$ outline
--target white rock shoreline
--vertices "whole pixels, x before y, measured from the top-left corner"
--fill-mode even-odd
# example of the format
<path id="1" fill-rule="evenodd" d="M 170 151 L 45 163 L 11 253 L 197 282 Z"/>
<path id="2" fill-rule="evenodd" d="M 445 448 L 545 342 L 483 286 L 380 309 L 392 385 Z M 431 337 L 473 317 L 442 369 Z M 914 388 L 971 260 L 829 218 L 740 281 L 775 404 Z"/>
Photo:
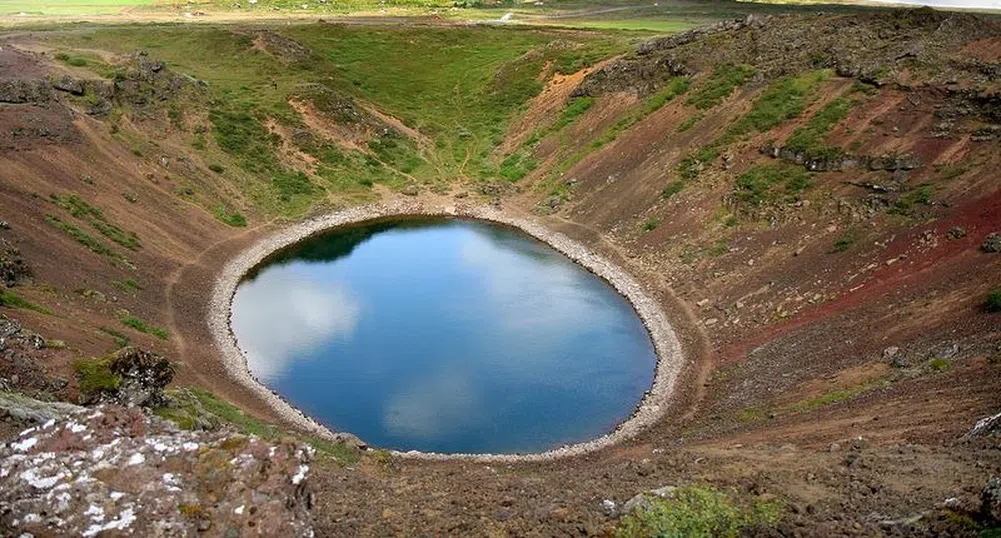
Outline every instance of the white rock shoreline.
<path id="1" fill-rule="evenodd" d="M 337 439 L 336 434 L 299 410 L 257 380 L 249 370 L 246 358 L 239 348 L 230 324 L 232 300 L 241 278 L 273 253 L 316 234 L 347 225 L 387 218 L 424 217 L 459 217 L 487 221 L 516 228 L 542 241 L 610 284 L 631 303 L 649 332 L 658 358 L 653 384 L 632 415 L 612 432 L 587 442 L 565 446 L 542 453 L 520 454 L 444 454 L 413 451 L 392 453 L 400 457 L 443 460 L 457 459 L 481 462 L 511 462 L 544 461 L 590 453 L 634 436 L 663 416 L 684 363 L 680 342 L 657 301 L 648 296 L 641 285 L 622 269 L 581 244 L 528 219 L 512 216 L 492 206 L 430 203 L 418 200 L 401 201 L 360 206 L 309 219 L 281 230 L 249 247 L 227 263 L 218 276 L 209 305 L 208 324 L 227 371 L 237 382 L 256 393 L 283 419 L 299 428 L 328 439 Z"/>

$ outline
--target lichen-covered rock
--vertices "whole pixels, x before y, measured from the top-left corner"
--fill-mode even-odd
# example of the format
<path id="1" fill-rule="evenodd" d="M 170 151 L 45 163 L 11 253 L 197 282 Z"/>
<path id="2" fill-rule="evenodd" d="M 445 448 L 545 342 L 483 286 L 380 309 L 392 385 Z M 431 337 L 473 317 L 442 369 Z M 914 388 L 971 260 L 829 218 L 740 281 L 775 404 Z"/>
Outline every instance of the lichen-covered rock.
<path id="1" fill-rule="evenodd" d="M 67 381 L 50 375 L 43 362 L 39 357 L 52 352 L 45 349 L 45 338 L 24 328 L 15 320 L 0 313 L 0 391 L 18 391 L 41 399 L 54 399 L 67 385 Z"/>
<path id="2" fill-rule="evenodd" d="M 127 347 L 117 351 L 109 358 L 97 362 L 94 372 L 90 372 L 78 377 L 81 382 L 81 395 L 80 402 L 85 405 L 104 403 L 113 403 L 127 406 L 158 407 L 165 405 L 167 401 L 164 396 L 163 390 L 173 379 L 176 367 L 165 358 L 156 354 L 133 347 Z M 114 379 L 114 383 L 97 383 L 95 387 L 85 389 L 85 377 L 97 373 Z"/>
<path id="3" fill-rule="evenodd" d="M 981 510 L 985 518 L 993 525 L 1001 524 L 1001 478 L 995 477 L 991 477 L 984 489 L 981 492 L 981 501 L 982 505 Z"/>
<path id="4" fill-rule="evenodd" d="M 271 442 L 226 432 L 183 432 L 167 422 L 144 414 L 140 409 L 102 405 L 30 428 L 0 450 L 0 535 L 71 536 L 125 535 L 138 536 L 203 536 L 207 537 L 254 536 L 312 537 L 311 496 L 307 481 L 312 449 L 291 441 Z"/>
<path id="5" fill-rule="evenodd" d="M 992 232 L 986 236 L 981 246 L 981 248 L 984 252 L 993 253 L 1001 252 L 1001 232 Z"/>
<path id="6" fill-rule="evenodd" d="M 12 287 L 30 278 L 33 272 L 30 267 L 21 256 L 19 250 L 11 243 L 4 239 L 0 239 L 0 284 L 8 287 Z"/>

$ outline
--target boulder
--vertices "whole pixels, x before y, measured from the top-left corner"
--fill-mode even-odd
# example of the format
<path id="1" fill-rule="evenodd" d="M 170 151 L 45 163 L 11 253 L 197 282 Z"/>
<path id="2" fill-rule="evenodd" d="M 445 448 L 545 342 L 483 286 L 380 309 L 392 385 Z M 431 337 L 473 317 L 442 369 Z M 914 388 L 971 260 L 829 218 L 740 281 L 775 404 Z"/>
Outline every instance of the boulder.
<path id="1" fill-rule="evenodd" d="M 1001 478 L 997 477 L 991 477 L 985 487 L 981 492 L 981 510 L 983 515 L 992 527 L 1001 524 Z"/>
<path id="2" fill-rule="evenodd" d="M 964 439 L 968 439 L 976 437 L 992 437 L 1001 436 L 1001 413 L 978 420 L 972 429 L 968 433 L 964 435 Z"/>
<path id="3" fill-rule="evenodd" d="M 52 82 L 53 88 L 57 90 L 70 93 L 74 95 L 83 95 L 85 91 L 84 85 L 78 80 L 66 75 L 57 79 Z"/>
<path id="4" fill-rule="evenodd" d="M 161 407 L 168 403 L 162 391 L 173 379 L 176 367 L 163 357 L 134 347 L 126 347 L 114 353 L 107 361 L 106 366 L 108 374 L 119 379 L 115 387 L 108 386 L 81 394 L 81 403 L 85 405 L 104 403 L 113 403 L 126 406 Z"/>
<path id="5" fill-rule="evenodd" d="M 30 267 L 21 256 L 19 250 L 7 240 L 0 239 L 0 284 L 8 287 L 12 287 L 29 279 L 32 275 L 32 271 Z"/>
<path id="6" fill-rule="evenodd" d="M 211 432 L 181 431 L 168 422 L 144 414 L 138 407 L 102 406 L 79 411 L 28 429 L 0 450 L 0 475 L 5 477 L 0 493 L 0 536 L 73 536 L 274 536 L 305 537 L 314 535 L 310 510 L 314 500 L 307 480 L 313 449 L 287 439 L 274 443 L 225 431 Z"/>
<path id="7" fill-rule="evenodd" d="M 664 499 L 671 499 L 675 497 L 677 488 L 673 486 L 666 486 L 639 493 L 624 504 L 620 514 L 629 514 L 638 510 L 649 510 L 652 506 L 652 500 L 657 498 Z"/>
<path id="8" fill-rule="evenodd" d="M 986 236 L 981 246 L 981 250 L 988 253 L 996 253 L 1001 252 L 1001 232 L 992 232 Z"/>

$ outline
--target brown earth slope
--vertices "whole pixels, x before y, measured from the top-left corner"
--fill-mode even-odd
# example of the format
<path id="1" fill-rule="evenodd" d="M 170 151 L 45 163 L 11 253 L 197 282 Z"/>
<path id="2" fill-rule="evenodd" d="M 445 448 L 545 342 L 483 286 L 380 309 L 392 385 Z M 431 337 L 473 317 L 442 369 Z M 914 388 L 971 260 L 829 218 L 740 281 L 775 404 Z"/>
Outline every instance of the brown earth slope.
<path id="1" fill-rule="evenodd" d="M 552 120 L 559 108 L 536 103 L 514 125 L 499 154 L 521 151 L 540 164 L 515 184 L 452 184 L 450 193 L 421 195 L 429 205 L 471 191 L 583 242 L 628 269 L 663 304 L 682 341 L 689 362 L 665 419 L 633 440 L 589 456 L 546 463 L 496 465 L 402 460 L 369 451 L 356 466 L 324 465 L 314 472 L 317 524 L 325 536 L 557 536 L 609 534 L 617 521 L 601 501 L 621 502 L 652 486 L 706 483 L 748 499 L 782 500 L 784 519 L 774 528 L 747 532 L 791 536 L 976 536 L 980 525 L 968 516 L 989 476 L 1001 474 L 998 439 L 960 440 L 976 420 L 1001 409 L 1001 316 L 983 310 L 986 292 L 1001 285 L 1001 254 L 980 250 L 987 234 L 1001 230 L 1001 58 L 996 54 L 1001 28 L 993 19 L 914 12 L 773 18 L 729 23 L 648 43 L 638 51 L 574 78 L 553 80 L 550 95 L 594 100 L 578 118 L 530 143 L 528 134 Z M 67 346 L 38 352 L 48 369 L 70 380 L 72 360 L 106 354 L 121 336 L 184 363 L 175 384 L 206 387 L 263 419 L 277 419 L 263 403 L 227 379 L 204 320 L 214 277 L 227 259 L 273 230 L 274 224 L 230 228 L 212 215 L 211 199 L 256 212 L 237 189 L 170 140 L 168 123 L 142 117 L 140 106 L 121 117 L 121 133 L 85 112 L 96 104 L 45 82 L 71 73 L 31 47 L 30 38 L 14 36 L 0 50 L 0 219 L 9 223 L 0 236 L 15 245 L 33 269 L 32 281 L 11 289 L 50 313 L 3 307 L 26 326 Z M 138 58 L 123 60 L 165 99 L 200 99 L 202 89 Z M 712 102 L 698 101 L 727 68 L 749 66 L 748 75 Z M 803 148 L 790 143 L 822 113 L 839 102 L 845 109 Z M 648 104 L 681 76 L 691 82 L 687 92 L 654 106 Z M 164 339 L 122 325 L 130 316 L 166 332 Z M 155 154 L 138 150 L 134 139 L 159 141 Z M 106 229 L 110 226 L 139 239 L 137 245 Z M 75 396 L 73 380 L 61 395 Z"/>

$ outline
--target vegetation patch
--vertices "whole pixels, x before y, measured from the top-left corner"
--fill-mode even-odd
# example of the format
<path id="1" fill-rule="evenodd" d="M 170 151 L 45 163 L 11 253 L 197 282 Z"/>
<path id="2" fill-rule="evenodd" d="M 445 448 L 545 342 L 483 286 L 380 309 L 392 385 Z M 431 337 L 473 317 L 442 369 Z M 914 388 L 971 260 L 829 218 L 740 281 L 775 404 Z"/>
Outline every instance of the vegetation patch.
<path id="1" fill-rule="evenodd" d="M 224 208 L 220 206 L 213 211 L 215 218 L 228 225 L 234 227 L 245 227 L 247 223 L 246 219 L 241 213 L 237 212 L 230 213 Z"/>
<path id="2" fill-rule="evenodd" d="M 130 292 L 134 292 L 139 291 L 145 288 L 136 280 L 132 278 L 127 278 L 122 280 L 116 280 L 111 282 L 112 286 L 113 286 L 123 291 Z"/>
<path id="3" fill-rule="evenodd" d="M 984 305 L 985 311 L 993 313 L 1001 312 L 1001 288 L 994 288 L 987 294 Z"/>
<path id="4" fill-rule="evenodd" d="M 847 117 L 853 103 L 849 98 L 839 97 L 828 103 L 815 113 L 803 127 L 797 128 L 785 143 L 785 148 L 812 160 L 832 159 L 841 156 L 843 152 L 840 147 L 824 144 L 823 139 L 833 128 Z"/>
<path id="5" fill-rule="evenodd" d="M 835 242 L 835 243 L 831 251 L 836 253 L 843 252 L 849 249 L 857 240 L 857 235 L 853 230 L 848 230 L 841 234 Z"/>
<path id="6" fill-rule="evenodd" d="M 34 303 L 12 292 L 0 289 L 0 306 L 34 311 L 46 315 L 55 315 L 54 312 L 43 306 Z"/>
<path id="7" fill-rule="evenodd" d="M 662 190 L 661 195 L 663 199 L 669 199 L 683 190 L 686 184 L 682 181 L 672 181 Z"/>
<path id="8" fill-rule="evenodd" d="M 725 65 L 716 69 L 706 82 L 706 83 L 696 90 L 686 103 L 700 110 L 706 110 L 714 107 L 730 96 L 735 89 L 741 86 L 749 80 L 755 72 L 754 67 L 747 65 Z"/>
<path id="9" fill-rule="evenodd" d="M 658 219 L 650 217 L 645 220 L 642 225 L 643 230 L 647 232 L 652 231 L 659 227 L 662 222 Z"/>
<path id="10" fill-rule="evenodd" d="M 592 107 L 594 102 L 593 98 L 588 96 L 584 96 L 570 99 L 558 118 L 554 122 L 547 126 L 537 130 L 526 140 L 523 146 L 529 147 L 533 146 L 539 141 L 552 133 L 558 132 L 572 124 Z"/>
<path id="11" fill-rule="evenodd" d="M 811 185 L 811 180 L 809 174 L 799 167 L 783 164 L 778 165 L 753 167 L 738 176 L 732 195 L 738 210 L 749 212 L 766 205 L 773 205 L 795 201 L 800 193 Z"/>
<path id="12" fill-rule="evenodd" d="M 118 315 L 120 321 L 124 325 L 142 333 L 149 334 L 154 336 L 162 340 L 168 340 L 168 334 L 164 329 L 151 325 L 137 317 L 130 315 L 127 311 L 121 310 Z"/>
<path id="13" fill-rule="evenodd" d="M 131 339 L 126 335 L 116 330 L 105 327 L 100 327 L 98 330 L 103 333 L 111 336 L 117 348 L 121 348 L 129 346 L 131 343 Z"/>
<path id="14" fill-rule="evenodd" d="M 615 532 L 616 538 L 639 538 L 643 537 L 676 538 L 699 536 L 722 538 L 736 538 L 745 529 L 753 527 L 767 527 L 776 525 L 780 521 L 783 505 L 775 501 L 767 502 L 741 503 L 734 497 L 709 486 L 691 486 L 676 489 L 668 498 L 648 496 L 649 507 L 640 509 L 622 518 Z"/>
<path id="15" fill-rule="evenodd" d="M 84 395 L 97 394 L 103 392 L 111 392 L 119 388 L 122 378 L 111 371 L 109 358 L 101 359 L 81 359 L 74 362 L 74 369 L 80 392 Z"/>
<path id="16" fill-rule="evenodd" d="M 50 199 L 53 203 L 69 212 L 71 216 L 86 221 L 100 233 L 114 242 L 131 250 L 136 250 L 141 245 L 138 236 L 132 232 L 127 232 L 109 222 L 101 210 L 85 201 L 76 195 L 61 195 L 51 194 Z"/>

